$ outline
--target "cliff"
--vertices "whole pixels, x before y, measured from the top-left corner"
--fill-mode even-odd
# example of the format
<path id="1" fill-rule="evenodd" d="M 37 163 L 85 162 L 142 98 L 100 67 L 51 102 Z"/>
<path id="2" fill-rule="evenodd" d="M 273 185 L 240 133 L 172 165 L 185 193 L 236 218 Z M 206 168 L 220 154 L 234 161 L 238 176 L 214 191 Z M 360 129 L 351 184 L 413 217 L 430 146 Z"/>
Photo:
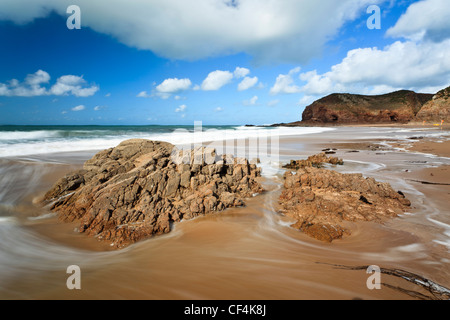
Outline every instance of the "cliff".
<path id="1" fill-rule="evenodd" d="M 440 91 L 429 101 L 426 103 L 418 113 L 415 120 L 420 122 L 424 121 L 428 122 L 441 123 L 441 121 L 450 122 L 450 87 L 447 88 Z"/>
<path id="2" fill-rule="evenodd" d="M 340 124 L 393 123 L 407 123 L 414 119 L 425 103 L 431 100 L 433 96 L 432 94 L 420 94 L 412 91 L 402 90 L 383 95 L 369 96 L 365 95 L 345 94 L 332 94 L 316 101 L 305 109 L 303 113 L 302 120 L 302 124 Z"/>

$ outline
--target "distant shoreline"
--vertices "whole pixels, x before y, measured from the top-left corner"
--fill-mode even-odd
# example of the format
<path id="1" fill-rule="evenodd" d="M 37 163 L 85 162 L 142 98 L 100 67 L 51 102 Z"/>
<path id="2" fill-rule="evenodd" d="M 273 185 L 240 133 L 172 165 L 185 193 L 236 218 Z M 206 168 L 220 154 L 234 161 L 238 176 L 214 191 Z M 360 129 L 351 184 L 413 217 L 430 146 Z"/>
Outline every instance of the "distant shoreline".
<path id="1" fill-rule="evenodd" d="M 396 127 L 419 128 L 441 128 L 445 130 L 450 129 L 450 124 L 443 123 L 443 125 L 437 124 L 425 124 L 417 122 L 403 123 L 353 123 L 355 124 L 347 123 L 335 124 L 315 123 L 315 124 L 298 121 L 299 122 L 285 123 L 280 123 L 269 125 L 256 125 L 248 124 L 244 127 L 265 127 L 263 128 L 272 127 L 328 127 L 350 127 L 348 128 L 357 127 Z"/>

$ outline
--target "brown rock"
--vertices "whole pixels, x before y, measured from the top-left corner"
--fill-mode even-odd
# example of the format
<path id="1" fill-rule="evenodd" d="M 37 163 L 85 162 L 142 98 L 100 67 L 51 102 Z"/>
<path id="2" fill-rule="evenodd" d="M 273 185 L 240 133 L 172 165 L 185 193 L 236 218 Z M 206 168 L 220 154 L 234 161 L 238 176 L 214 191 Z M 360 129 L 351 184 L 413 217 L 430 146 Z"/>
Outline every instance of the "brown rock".
<path id="1" fill-rule="evenodd" d="M 181 153 L 168 143 L 144 140 L 128 140 L 113 148 L 102 151 L 86 162 L 83 170 L 71 173 L 58 181 L 53 188 L 46 193 L 42 203 L 58 213 L 59 218 L 63 221 L 79 223 L 78 231 L 110 242 L 114 246 L 120 248 L 150 236 L 169 232 L 173 222 L 223 210 L 229 207 L 243 205 L 245 199 L 263 191 L 262 187 L 255 179 L 260 176 L 260 168 L 250 165 L 245 161 L 241 164 L 214 162 L 217 157 L 214 149 L 201 148 Z"/>
<path id="2" fill-rule="evenodd" d="M 279 199 L 280 212 L 298 221 L 292 226 L 317 239 L 331 242 L 332 240 L 340 238 L 351 231 L 344 226 L 344 221 L 356 222 L 361 221 L 369 221 L 382 222 L 389 218 L 395 217 L 406 210 L 412 203 L 400 192 L 395 192 L 388 183 L 377 182 L 374 178 L 365 178 L 360 174 L 342 174 L 332 170 L 310 167 L 299 168 L 296 172 L 287 171 L 284 176 L 284 189 Z"/>
<path id="3" fill-rule="evenodd" d="M 423 121 L 435 123 L 440 124 L 442 120 L 446 123 L 450 122 L 450 86 L 445 89 L 440 91 L 434 96 L 433 96 L 432 100 L 426 103 L 419 112 L 416 117 L 416 121 Z"/>

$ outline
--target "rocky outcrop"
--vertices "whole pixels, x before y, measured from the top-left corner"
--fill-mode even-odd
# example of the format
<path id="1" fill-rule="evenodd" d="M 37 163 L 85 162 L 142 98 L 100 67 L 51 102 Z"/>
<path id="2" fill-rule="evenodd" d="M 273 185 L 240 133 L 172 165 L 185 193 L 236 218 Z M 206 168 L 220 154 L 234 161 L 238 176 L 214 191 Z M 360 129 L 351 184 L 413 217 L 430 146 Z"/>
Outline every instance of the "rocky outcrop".
<path id="1" fill-rule="evenodd" d="M 291 160 L 289 164 L 284 165 L 283 168 L 290 169 L 297 169 L 307 167 L 316 167 L 318 168 L 323 167 L 323 164 L 326 163 L 334 165 L 342 165 L 344 164 L 343 160 L 336 157 L 328 156 L 327 156 L 326 152 L 322 152 L 322 153 L 315 155 L 310 156 L 305 160 Z"/>
<path id="2" fill-rule="evenodd" d="M 78 232 L 94 236 L 101 240 L 110 241 L 111 245 L 119 248 L 154 235 L 164 234 L 170 231 L 173 223 L 214 212 L 218 212 L 230 207 L 243 206 L 245 199 L 263 191 L 257 179 L 262 171 L 255 164 L 251 164 L 245 159 L 239 159 L 228 156 L 217 156 L 214 149 L 201 147 L 193 150 L 181 151 L 168 143 L 143 140 L 128 140 L 113 148 L 99 152 L 90 160 L 85 163 L 83 169 L 69 174 L 58 181 L 53 188 L 46 193 L 42 203 L 57 213 L 60 219 L 67 222 L 78 222 Z"/>
<path id="3" fill-rule="evenodd" d="M 372 178 L 365 178 L 360 174 L 342 174 L 332 170 L 310 167 L 303 167 L 294 172 L 288 170 L 284 175 L 284 189 L 279 199 L 281 213 L 296 220 L 293 226 L 310 236 L 322 241 L 331 242 L 351 233 L 350 229 L 345 226 L 345 222 L 369 221 L 382 222 L 386 219 L 394 217 L 408 209 L 411 204 L 401 192 L 395 192 L 388 183 L 381 183 Z"/>
<path id="4" fill-rule="evenodd" d="M 417 115 L 415 120 L 421 122 L 425 121 L 426 122 L 438 123 L 439 124 L 443 121 L 446 123 L 450 122 L 450 87 L 448 87 L 440 91 L 429 101 L 424 105 Z"/>
<path id="5" fill-rule="evenodd" d="M 302 116 L 302 124 L 355 124 L 378 123 L 406 123 L 413 120 L 424 104 L 430 100 L 434 96 L 430 94 L 419 94 L 412 91 L 403 90 L 387 94 L 374 96 L 347 94 L 333 94 L 316 101 L 305 109 Z"/>

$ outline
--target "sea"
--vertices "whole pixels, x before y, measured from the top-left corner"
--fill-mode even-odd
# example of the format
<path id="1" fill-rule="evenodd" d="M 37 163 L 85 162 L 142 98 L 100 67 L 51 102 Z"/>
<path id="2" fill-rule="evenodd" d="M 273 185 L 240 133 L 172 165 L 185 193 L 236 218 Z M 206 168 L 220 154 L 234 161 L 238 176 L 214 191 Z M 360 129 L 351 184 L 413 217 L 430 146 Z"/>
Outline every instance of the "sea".
<path id="1" fill-rule="evenodd" d="M 185 126 L 163 126 L 159 125 L 139 126 L 12 126 L 0 126 L 0 158 L 66 152 L 101 150 L 116 146 L 122 141 L 130 139 L 145 139 L 168 142 L 177 145 L 183 145 L 211 141 L 232 140 L 250 138 L 279 137 L 293 135 L 316 134 L 332 130 L 328 128 L 284 128 L 264 126 L 259 127 L 231 125 L 225 126 L 204 126 L 200 124 Z"/>

